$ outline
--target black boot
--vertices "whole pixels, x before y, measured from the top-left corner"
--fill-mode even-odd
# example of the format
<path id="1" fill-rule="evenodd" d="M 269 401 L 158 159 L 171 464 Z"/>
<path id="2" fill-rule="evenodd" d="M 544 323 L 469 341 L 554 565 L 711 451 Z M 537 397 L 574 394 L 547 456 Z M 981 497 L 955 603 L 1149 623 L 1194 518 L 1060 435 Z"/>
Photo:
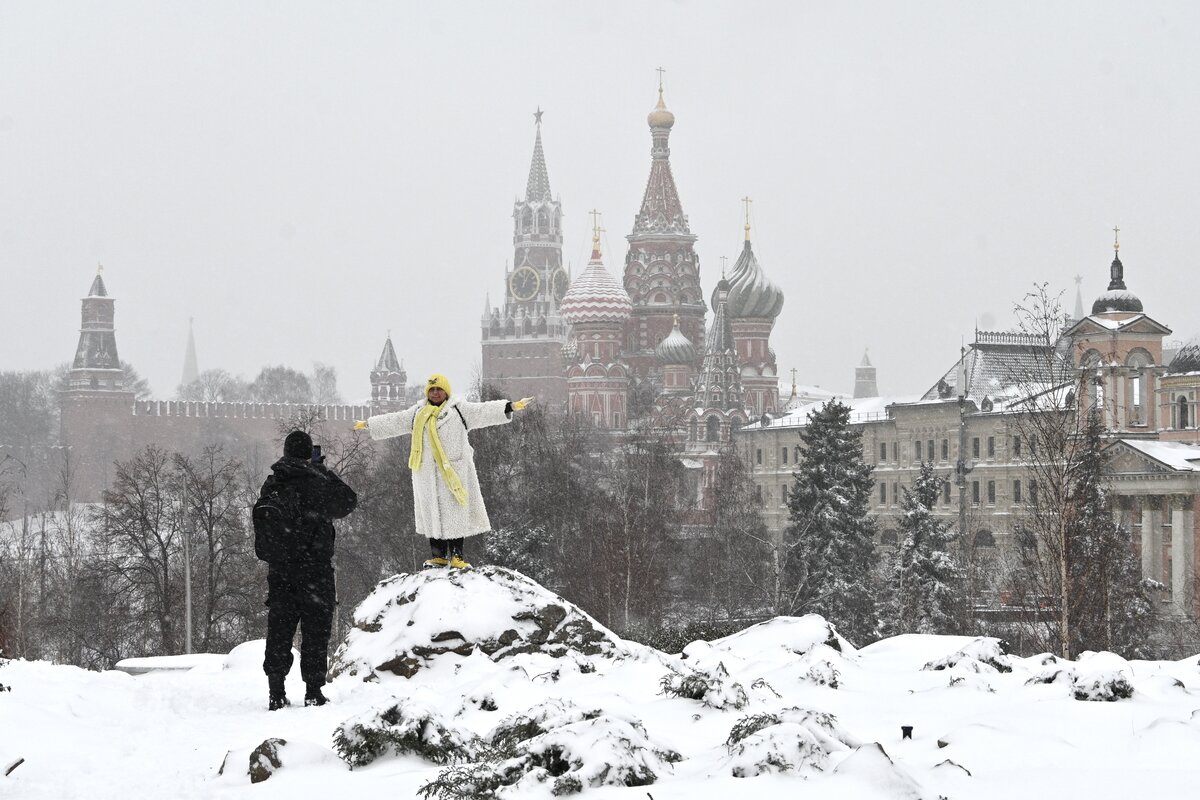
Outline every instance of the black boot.
<path id="1" fill-rule="evenodd" d="M 304 704 L 306 706 L 322 706 L 329 702 L 322 692 L 322 683 L 310 682 L 307 686 Z"/>
<path id="2" fill-rule="evenodd" d="M 268 710 L 272 711 L 277 710 L 290 705 L 285 693 L 284 682 L 285 675 L 272 674 L 268 674 L 269 690 L 269 701 Z"/>

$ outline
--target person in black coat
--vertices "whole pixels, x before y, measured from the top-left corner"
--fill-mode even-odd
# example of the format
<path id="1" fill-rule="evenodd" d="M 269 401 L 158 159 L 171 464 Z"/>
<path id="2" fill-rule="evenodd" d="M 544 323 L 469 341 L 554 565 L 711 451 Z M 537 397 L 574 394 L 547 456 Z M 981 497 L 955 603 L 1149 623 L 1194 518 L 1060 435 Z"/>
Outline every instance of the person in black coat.
<path id="1" fill-rule="evenodd" d="M 293 663 L 292 643 L 298 624 L 301 630 L 301 674 L 306 686 L 305 705 L 323 705 L 328 701 L 321 691 L 326 677 L 328 648 L 336 602 L 335 574 L 333 564 L 335 532 L 332 520 L 347 516 L 355 509 L 358 495 L 317 457 L 309 434 L 296 430 L 286 436 L 283 457 L 275 463 L 261 490 L 259 506 L 269 501 L 286 510 L 286 535 L 274 542 L 271 550 L 258 554 L 268 562 L 268 624 L 264 669 L 269 681 L 269 710 L 289 705 L 283 682 Z"/>

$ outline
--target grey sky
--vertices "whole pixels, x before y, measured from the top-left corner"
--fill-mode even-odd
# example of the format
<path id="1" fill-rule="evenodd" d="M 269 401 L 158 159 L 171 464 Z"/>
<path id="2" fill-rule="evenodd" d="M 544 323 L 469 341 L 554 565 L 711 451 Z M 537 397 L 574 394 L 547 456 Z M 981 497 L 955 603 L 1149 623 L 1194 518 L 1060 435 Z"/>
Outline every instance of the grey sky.
<path id="1" fill-rule="evenodd" d="M 438 370 L 465 386 L 480 361 L 479 320 L 486 293 L 502 298 L 504 263 L 511 258 L 511 202 L 524 187 L 539 104 L 551 184 L 567 215 L 564 255 L 578 269 L 587 259 L 590 208 L 604 212 L 609 270 L 618 274 L 650 164 L 646 115 L 656 101 L 656 66 L 666 67 L 666 102 L 678 118 L 671 139 L 673 170 L 697 243 L 706 295 L 741 241 L 741 196 L 754 197 L 754 246 L 765 271 L 787 294 L 772 340 L 783 376 L 797 367 L 800 382 L 848 392 L 864 347 L 869 347 L 885 394 L 927 389 L 986 313 L 1004 327 L 1013 303 L 1038 279 L 1066 289 L 1069 309 L 1079 272 L 1087 305 L 1106 286 L 1113 225 L 1119 223 L 1127 282 L 1152 315 L 1185 339 L 1200 330 L 1195 308 L 1200 107 L 1200 5 L 1185 3 L 383 3 L 17 3 L 0 1 L 0 369 L 46 368 L 73 356 L 79 305 L 99 261 L 116 298 L 120 354 L 139 368 L 161 398 L 172 396 L 182 368 L 188 316 L 194 316 L 200 368 L 222 367 L 251 379 L 264 364 L 333 363 L 348 401 L 369 395 L 367 375 L 389 329 L 413 380 Z"/>

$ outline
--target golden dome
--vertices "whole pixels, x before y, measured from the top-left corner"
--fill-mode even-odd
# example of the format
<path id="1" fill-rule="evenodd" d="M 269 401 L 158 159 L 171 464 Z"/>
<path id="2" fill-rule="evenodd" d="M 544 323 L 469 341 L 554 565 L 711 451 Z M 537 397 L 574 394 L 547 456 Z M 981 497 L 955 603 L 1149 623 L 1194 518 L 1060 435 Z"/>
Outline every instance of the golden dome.
<path id="1" fill-rule="evenodd" d="M 650 112 L 647 119 L 648 123 L 651 128 L 671 128 L 676 120 L 674 114 L 667 109 L 663 97 L 663 91 L 660 86 L 658 102 L 655 109 Z"/>

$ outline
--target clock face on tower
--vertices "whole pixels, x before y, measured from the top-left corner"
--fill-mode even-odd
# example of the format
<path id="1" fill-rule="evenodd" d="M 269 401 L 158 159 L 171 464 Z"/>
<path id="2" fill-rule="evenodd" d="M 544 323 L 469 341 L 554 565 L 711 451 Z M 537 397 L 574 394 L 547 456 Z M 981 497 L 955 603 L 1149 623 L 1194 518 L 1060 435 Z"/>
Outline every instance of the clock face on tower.
<path id="1" fill-rule="evenodd" d="M 559 268 L 553 274 L 551 280 L 551 285 L 554 296 L 557 300 L 561 300 L 565 294 L 569 286 L 569 278 L 565 270 Z"/>
<path id="2" fill-rule="evenodd" d="M 509 281 L 511 291 L 516 300 L 526 301 L 535 297 L 539 289 L 540 279 L 536 271 L 530 267 L 524 266 L 511 273 Z"/>

